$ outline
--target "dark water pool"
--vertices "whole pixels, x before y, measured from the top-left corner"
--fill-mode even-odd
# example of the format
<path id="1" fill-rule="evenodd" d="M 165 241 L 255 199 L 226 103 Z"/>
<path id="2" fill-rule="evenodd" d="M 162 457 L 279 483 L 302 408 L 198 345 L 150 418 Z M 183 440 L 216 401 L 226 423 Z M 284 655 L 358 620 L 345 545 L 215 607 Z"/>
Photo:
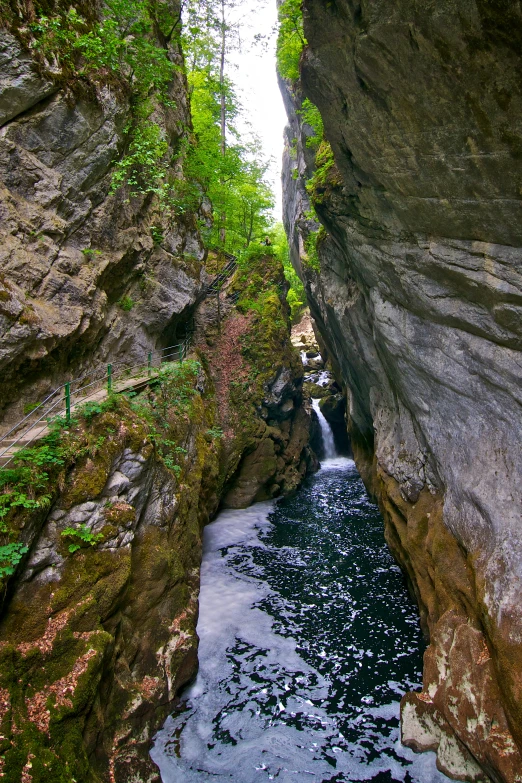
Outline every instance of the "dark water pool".
<path id="1" fill-rule="evenodd" d="M 200 623 L 200 673 L 185 695 L 184 709 L 170 718 L 157 737 L 152 756 L 160 767 L 164 783 L 185 783 L 224 780 L 236 783 L 309 781 L 313 783 L 360 781 L 419 783 L 441 783 L 448 780 L 436 770 L 434 754 L 415 755 L 399 743 L 399 699 L 405 691 L 420 686 L 423 645 L 416 609 L 408 595 L 401 575 L 384 542 L 382 517 L 368 498 L 352 460 L 330 460 L 292 499 L 258 505 L 246 511 L 226 511 L 206 530 L 202 578 Z"/>

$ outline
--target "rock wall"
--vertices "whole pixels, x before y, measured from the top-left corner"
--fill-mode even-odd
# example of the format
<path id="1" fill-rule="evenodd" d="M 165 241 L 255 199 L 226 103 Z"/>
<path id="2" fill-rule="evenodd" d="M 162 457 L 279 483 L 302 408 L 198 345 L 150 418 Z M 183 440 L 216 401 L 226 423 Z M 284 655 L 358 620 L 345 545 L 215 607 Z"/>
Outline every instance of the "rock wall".
<path id="1" fill-rule="evenodd" d="M 197 666 L 197 605 L 202 528 L 223 504 L 236 507 L 291 491 L 316 464 L 308 445 L 310 418 L 303 404 L 302 369 L 290 342 L 289 315 L 282 269 L 272 256 L 253 260 L 255 269 L 244 264 L 230 283 L 239 295 L 216 311 L 214 299 L 202 303 L 206 255 L 193 214 L 173 215 L 161 210 L 154 193 L 131 196 L 127 188 L 110 194 L 114 164 L 128 151 L 129 95 L 115 83 L 71 84 L 65 66 L 37 58 L 30 31 L 36 15 L 34 2 L 0 2 L 0 433 L 22 417 L 25 408 L 59 385 L 108 362 L 142 363 L 148 352 L 179 342 L 179 329 L 195 314 L 196 332 L 189 361 L 165 365 L 151 383 L 143 376 L 129 396 L 102 398 L 73 411 L 73 421 L 50 426 L 50 433 L 0 473 L 0 777 L 7 783 L 80 780 L 84 783 L 143 783 L 160 779 L 148 755 L 152 735 L 175 705 L 179 689 L 194 676 Z M 184 177 L 179 153 L 191 127 L 180 44 L 157 37 L 175 68 L 164 107 L 154 103 L 152 118 L 165 134 L 171 179 Z M 97 3 L 75 3 L 89 24 L 100 11 Z M 58 0 L 40 3 L 47 13 L 70 7 Z M 164 5 L 175 15 L 181 7 L 175 0 Z"/>
<path id="2" fill-rule="evenodd" d="M 10 32 L 0 21 L 0 369 L 2 380 L 0 410 L 4 421 L 21 419 L 24 404 L 42 399 L 49 390 L 88 371 L 94 366 L 111 361 L 141 362 L 148 352 L 176 343 L 176 327 L 187 318 L 201 290 L 204 252 L 193 215 L 166 221 L 151 193 L 131 198 L 125 188 L 110 194 L 114 162 L 122 156 L 128 143 L 125 131 L 131 115 L 128 97 L 109 83 L 80 91 L 77 83 L 68 84 L 59 68 L 49 75 L 22 44 L 23 38 L 19 27 Z M 172 159 L 191 125 L 183 67 L 178 67 L 169 89 L 169 107 L 157 105 L 152 118 L 163 130 Z M 166 44 L 169 59 L 178 66 L 184 65 L 179 43 Z M 24 6 L 26 35 L 31 18 L 29 3 Z"/>
<path id="3" fill-rule="evenodd" d="M 37 507 L 20 509 L 15 504 L 1 523 L 29 548 L 13 576 L 2 581 L 2 615 L 0 619 L 0 772 L 6 781 L 75 780 L 116 783 L 158 781 L 158 772 L 148 756 L 152 735 L 174 708 L 180 688 L 195 675 L 197 667 L 197 618 L 202 529 L 222 504 L 236 508 L 292 491 L 317 463 L 308 445 L 311 418 L 302 404 L 302 366 L 290 343 L 289 313 L 283 295 L 275 294 L 270 305 L 274 330 L 267 329 L 261 316 L 222 306 L 218 330 L 211 301 L 198 309 L 195 348 L 188 361 L 166 365 L 160 376 L 131 400 L 122 395 L 83 409 L 67 430 L 56 430 L 17 466 L 32 472 Z M 262 286 L 282 283 L 282 268 L 267 258 Z M 238 386 L 229 383 L 232 370 Z"/>
<path id="4" fill-rule="evenodd" d="M 519 50 L 522 33 L 520 3 L 454 2 L 418 4 L 403 0 L 396 3 L 303 0 L 304 24 L 308 45 L 301 60 L 301 85 L 283 85 L 290 114 L 290 139 L 297 138 L 297 160 L 287 151 L 284 177 L 287 227 L 295 263 L 309 231 L 305 182 L 315 169 L 304 144 L 310 132 L 296 113 L 305 94 L 319 107 L 336 162 L 313 197 L 325 234 L 319 241 L 320 272 L 305 264 L 302 270 L 312 312 L 337 371 L 347 388 L 352 442 L 364 480 L 381 501 L 389 545 L 404 569 L 419 602 L 422 622 L 431 642 L 426 655 L 423 692 L 404 698 L 402 739 L 416 749 L 437 749 L 440 768 L 457 779 L 507 781 L 522 780 L 522 680 L 521 401 L 522 279 L 521 275 L 522 71 Z"/>

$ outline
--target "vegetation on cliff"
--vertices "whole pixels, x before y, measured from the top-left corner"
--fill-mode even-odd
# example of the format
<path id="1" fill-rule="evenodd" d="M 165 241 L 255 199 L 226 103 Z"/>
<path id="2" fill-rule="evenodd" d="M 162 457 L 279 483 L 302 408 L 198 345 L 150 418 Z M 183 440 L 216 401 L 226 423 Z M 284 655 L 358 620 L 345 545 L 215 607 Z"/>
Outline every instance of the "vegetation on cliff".
<path id="1" fill-rule="evenodd" d="M 170 92 L 170 85 L 174 74 L 180 67 L 172 58 L 169 46 L 174 34 L 180 35 L 180 19 L 167 4 L 156 1 L 146 4 L 133 0 L 105 0 L 102 13 L 82 6 L 75 8 L 60 2 L 51 3 L 35 2 L 24 9 L 21 23 L 19 10 L 16 3 L 9 4 L 3 0 L 3 17 L 37 59 L 41 73 L 76 93 L 100 96 L 108 84 L 127 100 L 131 111 L 125 130 L 126 148 L 124 155 L 116 162 L 113 177 L 113 190 L 125 186 L 130 196 L 148 193 L 166 196 L 172 185 L 170 174 L 169 146 L 162 127 L 153 116 L 159 106 L 164 110 L 175 107 Z"/>
<path id="2" fill-rule="evenodd" d="M 300 143 L 315 153 L 315 164 L 305 183 L 306 191 L 310 199 L 310 209 L 305 216 L 307 221 L 304 242 L 304 251 L 300 257 L 301 268 L 317 273 L 320 271 L 320 257 L 319 248 L 326 235 L 326 230 L 320 225 L 320 206 L 331 189 L 340 186 L 341 182 L 335 163 L 332 149 L 325 136 L 324 125 L 319 109 L 308 97 L 303 96 L 299 81 L 302 55 L 307 43 L 305 36 L 301 0 L 284 0 L 279 7 L 279 24 L 277 50 L 277 64 L 278 70 L 296 107 L 295 112 L 296 118 L 301 130 Z M 289 153 L 291 159 L 295 160 L 297 156 L 298 139 L 294 138 L 291 142 Z M 296 167 L 293 172 L 295 179 L 300 174 Z"/>
<path id="3" fill-rule="evenodd" d="M 203 333 L 196 338 L 196 353 L 182 363 L 165 364 L 141 394 L 116 395 L 80 406 L 69 424 L 57 419 L 48 437 L 18 454 L 14 467 L 0 472 L 2 520 L 5 540 L 24 546 L 22 563 L 10 562 L 9 578 L 16 570 L 17 585 L 5 578 L 3 595 L 8 607 L 0 632 L 0 720 L 3 737 L 0 747 L 0 770 L 8 782 L 18 780 L 30 769 L 33 781 L 101 780 L 109 769 L 110 780 L 126 780 L 128 771 L 146 769 L 149 732 L 163 720 L 179 688 L 194 671 L 196 606 L 195 596 L 202 526 L 215 511 L 224 494 L 235 506 L 295 488 L 309 466 L 307 421 L 293 402 L 299 400 L 300 364 L 288 340 L 289 328 L 283 269 L 273 252 L 252 247 L 240 263 L 230 287 L 241 294 L 237 304 L 219 323 L 216 350 L 209 350 Z M 270 390 L 283 372 L 286 394 L 280 398 Z M 142 738 L 129 752 L 128 736 Z M 289 407 L 278 413 L 284 401 Z"/>
<path id="4" fill-rule="evenodd" d="M 62 243 L 49 265 L 62 274 L 60 291 L 74 289 L 74 304 L 67 302 L 62 311 L 89 312 L 93 296 L 99 304 L 92 317 L 106 322 L 114 339 L 96 355 L 101 337 L 87 328 L 85 346 L 73 328 L 66 336 L 78 355 L 87 355 L 84 376 L 119 343 L 171 345 L 177 327 L 193 309 L 202 287 L 200 234 L 217 249 L 218 272 L 225 249 L 238 255 L 238 270 L 229 288 L 240 295 L 213 323 L 212 300 L 200 305 L 208 310 L 188 361 L 164 365 L 153 378 L 141 378 L 137 392 L 113 396 L 75 408 L 72 419 L 50 421 L 50 433 L 0 471 L 0 580 L 3 616 L 0 631 L 0 774 L 5 781 L 83 781 L 148 779 L 151 765 L 147 755 L 151 733 L 166 716 L 181 686 L 193 675 L 196 665 L 197 588 L 202 528 L 223 500 L 235 506 L 294 490 L 314 461 L 308 449 L 308 417 L 302 408 L 301 365 L 289 342 L 289 310 L 282 262 L 288 267 L 287 247 L 271 216 L 272 200 L 256 145 L 242 141 L 234 126 L 240 106 L 220 63 L 222 48 L 211 13 L 182 34 L 176 3 L 111 0 L 100 6 L 48 1 L 23 4 L 1 0 L 2 22 L 31 73 L 51 85 L 47 101 L 36 104 L 35 123 L 53 120 L 64 136 L 68 128 L 86 121 L 88 136 L 101 126 L 107 135 L 91 147 L 72 141 L 79 169 L 102 149 L 105 157 L 85 188 L 92 225 L 79 219 L 71 243 Z M 65 353 L 62 364 L 37 364 L 38 378 L 51 385 L 74 370 Z M 122 322 L 144 326 L 143 292 L 156 287 L 159 293 L 148 315 L 158 318 L 151 331 L 120 328 Z M 52 226 L 76 209 L 59 201 Z M 161 288 L 160 276 L 178 275 L 180 286 Z M 302 305 L 296 279 L 293 312 Z M 70 191 L 84 192 L 71 175 Z M 72 264 L 61 266 L 63 246 Z M 185 83 L 182 43 L 188 64 Z M 11 302 L 11 281 L 4 294 Z"/>
<path id="5" fill-rule="evenodd" d="M 277 46 L 277 64 L 280 75 L 285 79 L 294 82 L 298 80 L 300 74 L 299 65 L 302 52 L 307 43 L 304 33 L 302 10 L 302 0 L 283 0 L 278 9 L 279 27 L 279 32 Z"/>

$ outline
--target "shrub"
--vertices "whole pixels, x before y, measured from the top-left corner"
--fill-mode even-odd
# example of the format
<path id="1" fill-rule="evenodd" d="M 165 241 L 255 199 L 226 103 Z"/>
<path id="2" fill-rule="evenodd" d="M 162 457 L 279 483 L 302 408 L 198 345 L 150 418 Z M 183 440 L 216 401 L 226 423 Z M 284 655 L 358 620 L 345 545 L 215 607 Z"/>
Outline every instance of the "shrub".
<path id="1" fill-rule="evenodd" d="M 6 576 L 10 576 L 15 573 L 16 568 L 23 556 L 28 551 L 28 547 L 21 543 L 11 543 L 0 547 L 0 579 L 4 579 Z"/>
<path id="2" fill-rule="evenodd" d="M 118 302 L 119 307 L 124 311 L 128 312 L 133 309 L 135 303 L 131 297 L 125 294 Z"/>

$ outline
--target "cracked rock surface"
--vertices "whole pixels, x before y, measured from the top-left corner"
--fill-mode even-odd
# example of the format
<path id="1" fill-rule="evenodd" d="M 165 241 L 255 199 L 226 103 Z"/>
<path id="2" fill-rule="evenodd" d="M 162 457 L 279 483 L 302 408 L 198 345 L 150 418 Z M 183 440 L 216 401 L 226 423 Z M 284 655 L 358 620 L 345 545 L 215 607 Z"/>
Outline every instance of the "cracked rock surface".
<path id="1" fill-rule="evenodd" d="M 298 150 L 295 161 L 287 152 L 284 175 L 287 230 L 291 240 L 293 261 L 305 280 L 312 312 L 337 373 L 347 388 L 351 433 L 358 464 L 368 486 L 381 499 L 389 545 L 406 572 L 419 603 L 423 625 L 432 640 L 426 659 L 423 697 L 405 701 L 402 739 L 417 749 L 439 749 L 440 768 L 459 779 L 515 782 L 522 774 L 522 539 L 521 535 L 522 331 L 521 61 L 522 19 L 519 3 L 492 4 L 476 0 L 470 3 L 419 4 L 404 0 L 395 3 L 305 0 L 303 7 L 307 46 L 301 65 L 301 84 L 283 86 L 290 122 L 288 138 Z M 298 111 L 306 95 L 318 106 L 336 160 L 315 206 L 328 235 L 319 242 L 320 273 L 301 264 L 305 238 L 318 226 L 310 221 L 305 183 L 315 168 Z M 472 631 L 489 656 L 488 663 L 473 652 Z"/>
<path id="2" fill-rule="evenodd" d="M 110 193 L 113 164 L 123 153 L 130 106 L 107 87 L 100 89 L 96 99 L 82 98 L 41 78 L 15 37 L 3 28 L 0 32 L 0 282 L 0 372 L 2 376 L 0 415 L 5 422 L 22 419 L 24 404 L 43 399 L 52 388 L 110 362 L 146 363 L 147 353 L 177 343 L 177 327 L 187 319 L 202 289 L 204 252 L 193 215 L 164 226 L 154 202 L 146 194 L 128 200 L 123 192 Z M 170 88 L 173 108 L 156 110 L 154 116 L 174 151 L 190 121 L 184 77 L 181 68 Z M 173 47 L 169 54 L 174 62 L 180 62 L 181 53 Z M 119 305 L 125 296 L 131 309 Z"/>

